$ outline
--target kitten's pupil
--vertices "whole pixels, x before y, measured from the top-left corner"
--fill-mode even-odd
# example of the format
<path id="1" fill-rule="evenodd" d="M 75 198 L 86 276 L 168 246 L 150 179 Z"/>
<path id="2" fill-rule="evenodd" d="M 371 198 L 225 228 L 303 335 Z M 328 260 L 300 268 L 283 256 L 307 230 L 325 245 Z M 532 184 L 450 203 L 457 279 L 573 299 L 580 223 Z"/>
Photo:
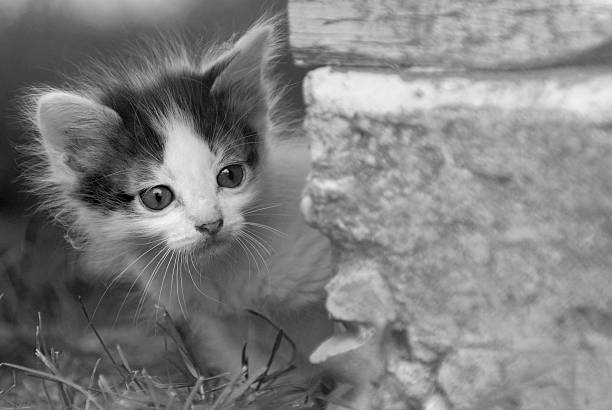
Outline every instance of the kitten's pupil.
<path id="1" fill-rule="evenodd" d="M 140 196 L 142 202 L 145 206 L 151 210 L 161 210 L 165 208 L 173 201 L 174 197 L 173 192 L 167 187 L 162 185 L 158 185 L 141 191 Z"/>
<path id="2" fill-rule="evenodd" d="M 244 170 L 242 165 L 238 164 L 234 164 L 226 167 L 222 169 L 219 173 L 217 177 L 217 182 L 219 186 L 227 188 L 234 188 L 238 186 L 242 183 L 244 176 Z"/>
<path id="3" fill-rule="evenodd" d="M 162 195 L 161 190 L 160 191 L 157 187 L 154 191 L 155 199 L 158 203 L 161 203 L 162 199 Z"/>

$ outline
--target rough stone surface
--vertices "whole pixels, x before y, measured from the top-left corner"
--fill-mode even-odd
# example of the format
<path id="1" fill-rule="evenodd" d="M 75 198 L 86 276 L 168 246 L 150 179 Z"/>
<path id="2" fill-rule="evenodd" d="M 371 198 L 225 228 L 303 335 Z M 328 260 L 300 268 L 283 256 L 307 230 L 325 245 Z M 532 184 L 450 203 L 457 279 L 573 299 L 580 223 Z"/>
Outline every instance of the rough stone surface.
<path id="1" fill-rule="evenodd" d="M 405 0 L 292 0 L 288 4 L 291 32 L 291 43 L 297 63 L 309 66 L 335 64 L 347 65 L 406 66 L 466 67 L 471 68 L 503 68 L 548 65 L 588 57 L 593 49 L 600 58 L 606 49 L 609 61 L 609 44 L 612 39 L 612 0 L 494 0 L 441 0 L 435 1 Z"/>
<path id="2" fill-rule="evenodd" d="M 350 281 L 362 285 L 372 276 L 367 312 L 340 317 L 378 328 L 385 370 L 374 384 L 370 408 L 406 408 L 411 402 L 430 409 L 562 409 L 603 410 L 612 408 L 612 125 L 612 75 L 598 71 L 551 70 L 534 73 L 495 73 L 459 76 L 342 71 L 324 68 L 309 73 L 304 88 L 308 106 L 305 129 L 311 139 L 313 166 L 302 207 L 308 220 L 333 239 L 341 281 L 329 286 L 330 313 L 357 312 L 355 293 L 347 291 Z M 385 288 L 391 303 L 374 303 Z"/>

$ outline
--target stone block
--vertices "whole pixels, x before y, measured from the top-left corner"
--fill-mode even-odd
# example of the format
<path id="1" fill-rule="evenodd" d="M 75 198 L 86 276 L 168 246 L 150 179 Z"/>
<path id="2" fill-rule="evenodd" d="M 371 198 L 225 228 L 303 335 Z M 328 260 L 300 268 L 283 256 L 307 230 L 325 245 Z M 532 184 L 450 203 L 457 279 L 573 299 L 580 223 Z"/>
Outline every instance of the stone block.
<path id="1" fill-rule="evenodd" d="M 310 72 L 304 85 L 308 111 L 304 127 L 311 141 L 313 165 L 302 206 L 307 219 L 331 238 L 343 283 L 364 283 L 364 274 L 354 266 L 369 266 L 370 276 L 384 280 L 390 303 L 368 303 L 368 313 L 348 319 L 380 329 L 387 327 L 380 342 L 387 371 L 379 386 L 402 385 L 410 397 L 385 394 L 387 407 L 391 396 L 436 408 L 446 405 L 461 409 L 536 409 L 545 408 L 595 410 L 611 408 L 612 348 L 612 75 L 604 71 L 570 69 L 515 73 L 438 74 L 352 71 L 324 68 Z M 357 303 L 346 287 L 329 286 L 330 311 Z M 405 345 L 397 344 L 397 333 L 406 335 Z M 382 287 L 372 282 L 370 293 Z"/>

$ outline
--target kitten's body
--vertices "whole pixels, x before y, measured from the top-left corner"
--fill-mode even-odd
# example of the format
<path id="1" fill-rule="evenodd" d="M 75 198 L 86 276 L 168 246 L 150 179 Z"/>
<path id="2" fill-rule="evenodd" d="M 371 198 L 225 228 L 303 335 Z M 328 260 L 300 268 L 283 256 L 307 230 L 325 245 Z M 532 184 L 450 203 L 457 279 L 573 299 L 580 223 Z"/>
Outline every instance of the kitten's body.
<path id="1" fill-rule="evenodd" d="M 305 366 L 309 352 L 332 331 L 323 305 L 324 285 L 330 276 L 329 243 L 321 234 L 306 225 L 299 211 L 300 194 L 310 165 L 306 144 L 277 120 L 276 96 L 266 79 L 267 66 L 275 51 L 275 26 L 269 23 L 257 25 L 230 48 L 192 55 L 183 51 L 118 70 L 107 68 L 87 86 L 81 84 L 68 90 L 46 89 L 32 95 L 32 118 L 40 137 L 34 147 L 40 165 L 31 178 L 54 215 L 69 226 L 69 233 L 85 243 L 85 252 L 94 270 L 112 279 L 136 283 L 152 301 L 165 306 L 175 318 L 185 318 L 193 351 L 205 366 L 233 373 L 240 371 L 242 346 L 247 343 L 250 364 L 254 367 L 265 365 L 277 330 L 247 309 L 257 311 L 283 329 L 298 345 L 298 361 Z M 292 352 L 283 344 L 277 367 L 287 363 Z"/>
<path id="2" fill-rule="evenodd" d="M 268 323 L 247 311 L 250 309 L 263 314 L 281 328 L 291 338 L 297 341 L 299 366 L 303 370 L 308 355 L 331 331 L 328 313 L 323 307 L 324 287 L 330 276 L 330 252 L 328 240 L 317 231 L 306 225 L 299 211 L 299 200 L 309 166 L 309 155 L 305 142 L 298 140 L 278 141 L 269 151 L 266 161 L 267 175 L 262 181 L 276 181 L 271 185 L 262 184 L 260 193 L 262 200 L 253 209 L 263 209 L 248 216 L 248 222 L 264 225 L 275 229 L 260 228 L 255 230 L 259 244 L 241 244 L 222 254 L 211 257 L 203 250 L 191 266 L 185 266 L 181 285 L 174 284 L 172 292 L 167 277 L 163 285 L 161 276 L 151 283 L 149 291 L 158 299 L 163 286 L 166 290 L 161 295 L 160 303 L 169 309 L 173 316 L 179 318 L 185 316 L 190 329 L 190 340 L 205 365 L 218 369 L 239 371 L 241 364 L 241 350 L 246 343 L 251 368 L 258 369 L 264 365 L 269 356 L 277 331 Z M 288 344 L 284 343 L 276 361 L 278 365 L 287 365 L 291 352 Z M 137 271 L 149 263 L 148 259 L 139 261 Z"/>
<path id="3" fill-rule="evenodd" d="M 323 307 L 324 287 L 330 276 L 330 250 L 328 240 L 317 231 L 307 225 L 299 211 L 299 200 L 309 166 L 308 147 L 299 139 L 277 141 L 269 151 L 265 164 L 267 176 L 261 179 L 260 200 L 254 203 L 252 214 L 247 216 L 247 221 L 272 228 L 257 228 L 251 231 L 260 244 L 243 242 L 219 254 L 210 256 L 204 249 L 180 265 L 181 272 L 173 271 L 172 263 L 163 263 L 158 266 L 159 258 L 154 259 L 155 252 L 150 252 L 130 267 L 132 275 L 142 272 L 141 287 L 146 287 L 154 302 L 166 307 L 174 318 L 181 319 L 188 327 L 190 343 L 204 366 L 225 371 L 239 371 L 241 366 L 241 350 L 246 343 L 251 368 L 258 369 L 267 362 L 277 331 L 268 323 L 248 311 L 253 310 L 262 314 L 281 328 L 291 338 L 297 341 L 299 366 L 304 371 L 307 356 L 331 331 L 328 313 Z M 97 265 L 96 270 L 116 275 L 117 268 L 108 270 L 108 261 L 112 256 L 97 249 L 92 257 Z M 277 365 L 287 365 L 292 352 L 284 342 L 276 361 Z M 119 266 L 126 266 L 143 252 L 139 250 L 127 254 Z M 157 272 L 152 281 L 148 283 L 155 267 Z M 268 185 L 265 181 L 275 181 Z"/>

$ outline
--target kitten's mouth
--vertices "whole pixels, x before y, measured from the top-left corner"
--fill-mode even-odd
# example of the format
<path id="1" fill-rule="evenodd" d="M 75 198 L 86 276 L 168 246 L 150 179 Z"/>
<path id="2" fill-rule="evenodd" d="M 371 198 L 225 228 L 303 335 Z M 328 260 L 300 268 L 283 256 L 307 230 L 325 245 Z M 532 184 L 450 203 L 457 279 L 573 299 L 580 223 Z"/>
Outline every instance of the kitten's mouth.
<path id="1" fill-rule="evenodd" d="M 212 252 L 217 253 L 223 250 L 229 246 L 232 241 L 230 236 L 222 235 L 213 235 L 215 236 L 210 236 L 201 239 L 195 244 L 195 248 L 200 251 L 205 252 Z"/>
<path id="2" fill-rule="evenodd" d="M 170 242 L 167 243 L 168 247 L 177 251 L 185 250 L 184 251 L 206 252 L 214 250 L 223 246 L 223 240 L 215 239 L 210 237 L 206 238 L 199 238 L 195 241 L 191 238 L 187 238 Z"/>
<path id="3" fill-rule="evenodd" d="M 173 249 L 194 252 L 201 252 L 204 254 L 217 254 L 229 248 L 234 242 L 234 236 L 230 230 L 220 232 L 215 235 L 200 235 L 196 237 L 192 236 L 188 237 L 171 238 L 167 242 L 168 247 Z"/>

